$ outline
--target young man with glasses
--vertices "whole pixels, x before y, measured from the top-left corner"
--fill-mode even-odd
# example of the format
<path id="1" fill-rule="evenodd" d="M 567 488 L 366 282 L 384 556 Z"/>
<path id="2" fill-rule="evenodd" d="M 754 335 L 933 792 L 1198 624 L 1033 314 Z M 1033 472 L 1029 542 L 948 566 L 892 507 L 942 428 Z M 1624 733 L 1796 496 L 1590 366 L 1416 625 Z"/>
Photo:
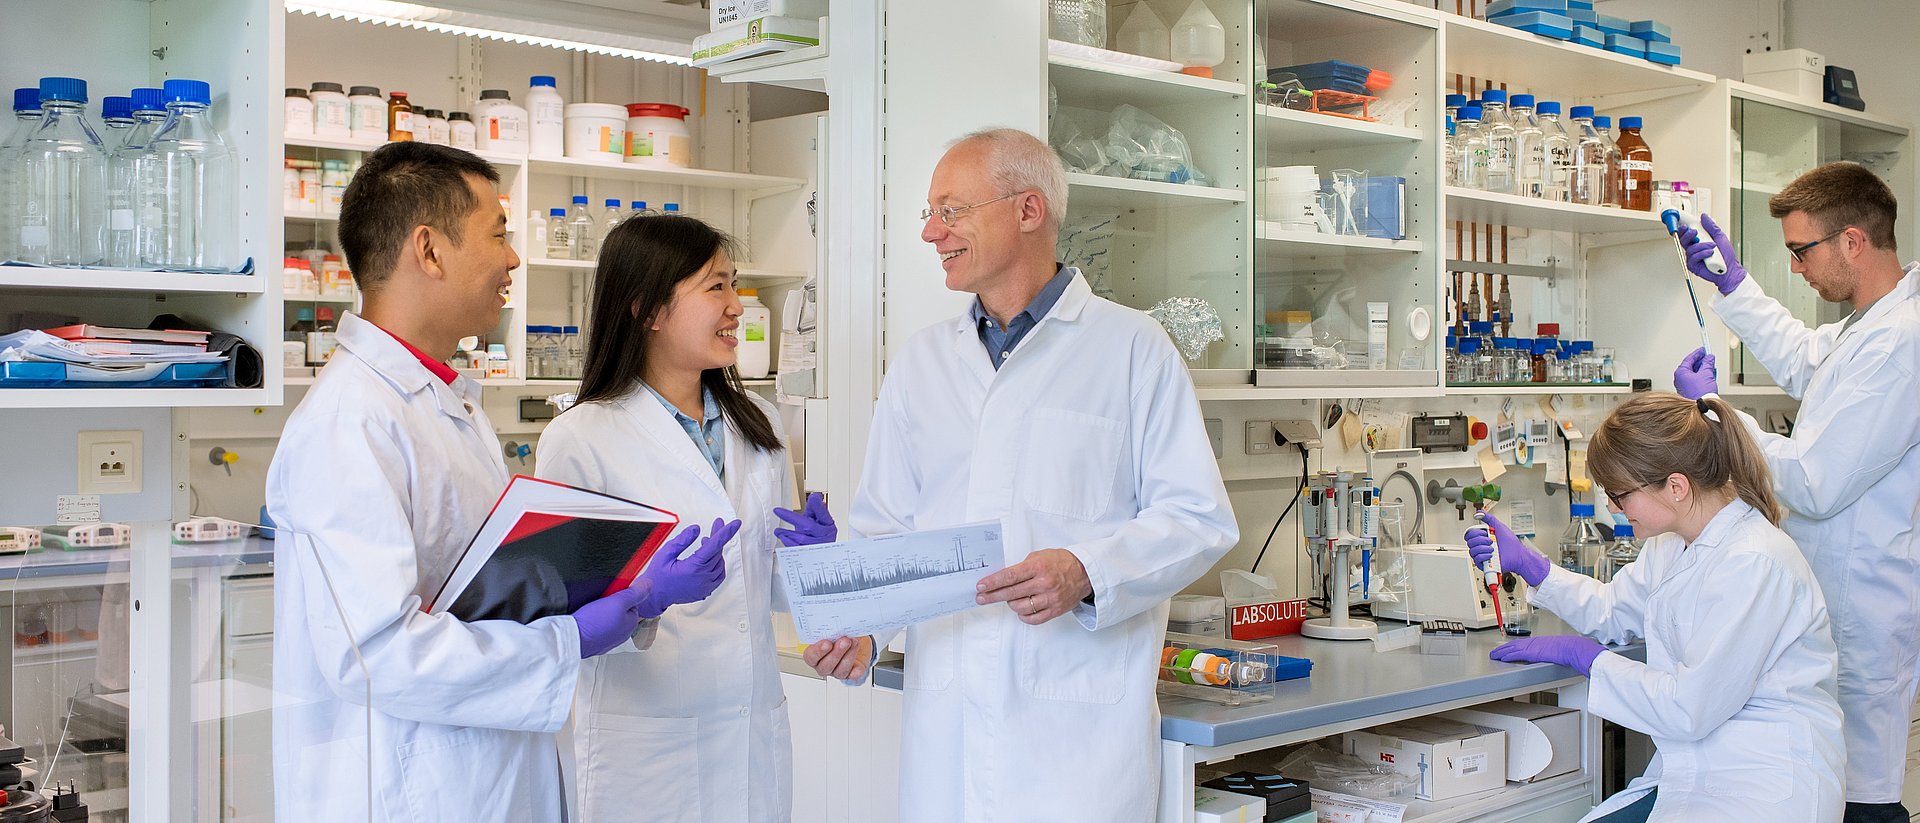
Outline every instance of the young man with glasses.
<path id="1" fill-rule="evenodd" d="M 1067 196 L 1064 170 L 1047 144 L 1024 132 L 1002 129 L 972 134 L 952 146 L 933 172 L 922 236 L 937 252 L 948 288 L 977 296 L 970 311 L 916 333 L 895 359 L 880 393 L 859 491 L 845 524 L 869 537 L 994 520 L 1002 524 L 1007 566 L 978 585 L 977 608 L 910 626 L 904 694 L 899 819 L 927 823 L 985 820 L 1074 820 L 1143 823 L 1156 819 L 1160 744 L 1155 682 L 1170 598 L 1209 570 L 1237 540 L 1238 529 L 1208 441 L 1187 367 L 1164 330 L 1144 314 L 1097 297 L 1077 269 L 1059 265 L 1054 254 Z M 806 660 L 823 674 L 851 680 L 863 677 L 872 660 L 873 640 L 840 638 L 810 645 Z"/>
<path id="2" fill-rule="evenodd" d="M 1847 823 L 1909 820 L 1902 803 L 1909 709 L 1914 700 L 1916 662 L 1920 660 L 1920 381 L 1920 276 L 1898 259 L 1894 231 L 1898 203 L 1887 185 L 1860 165 L 1833 162 L 1806 173 L 1769 200 L 1769 211 L 1781 223 L 1792 268 L 1826 301 L 1849 303 L 1854 311 L 1840 322 L 1809 329 L 1747 276 L 1723 232 L 1703 217 L 1707 238 L 1686 232 L 1690 271 L 1720 288 L 1714 311 L 1789 394 L 1801 402 L 1791 437 L 1765 433 L 1749 415 L 1739 414 L 1761 443 L 1779 498 L 1791 511 L 1783 526 L 1805 553 L 1828 599 L 1839 656 L 1838 696 L 1845 715 Z M 1676 388 L 1694 399 L 1717 391 L 1713 357 L 1697 350 L 1675 372 Z M 1703 262 L 1717 247 L 1728 264 L 1726 274 L 1714 275 Z"/>

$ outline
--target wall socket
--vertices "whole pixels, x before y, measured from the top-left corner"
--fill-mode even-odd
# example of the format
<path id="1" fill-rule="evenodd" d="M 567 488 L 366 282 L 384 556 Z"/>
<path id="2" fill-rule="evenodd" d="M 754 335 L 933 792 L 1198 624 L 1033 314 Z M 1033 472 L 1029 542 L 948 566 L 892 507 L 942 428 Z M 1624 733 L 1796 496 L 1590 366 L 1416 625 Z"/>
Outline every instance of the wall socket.
<path id="1" fill-rule="evenodd" d="M 143 433 L 138 430 L 82 431 L 77 436 L 77 494 L 128 494 L 142 492 L 143 463 L 142 459 Z"/>

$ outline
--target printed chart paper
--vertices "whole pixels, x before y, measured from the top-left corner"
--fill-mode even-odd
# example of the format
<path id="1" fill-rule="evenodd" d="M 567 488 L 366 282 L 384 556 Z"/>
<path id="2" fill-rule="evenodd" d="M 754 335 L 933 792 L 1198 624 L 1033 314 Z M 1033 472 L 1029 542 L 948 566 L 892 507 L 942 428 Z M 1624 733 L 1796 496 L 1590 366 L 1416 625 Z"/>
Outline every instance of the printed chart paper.
<path id="1" fill-rule="evenodd" d="M 974 607 L 977 582 L 1005 566 L 1001 524 L 996 522 L 865 539 L 777 549 L 788 602 L 800 641 L 809 643 L 830 637 L 878 634 Z"/>

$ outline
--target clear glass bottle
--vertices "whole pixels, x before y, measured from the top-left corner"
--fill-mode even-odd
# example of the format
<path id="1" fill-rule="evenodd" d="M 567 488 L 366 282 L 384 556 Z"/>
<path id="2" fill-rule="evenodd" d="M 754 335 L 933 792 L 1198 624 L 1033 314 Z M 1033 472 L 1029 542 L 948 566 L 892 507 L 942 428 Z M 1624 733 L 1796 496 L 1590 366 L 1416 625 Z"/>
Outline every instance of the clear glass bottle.
<path id="1" fill-rule="evenodd" d="M 1652 210 L 1654 159 L 1651 149 L 1641 135 L 1642 117 L 1621 117 L 1619 137 L 1616 144 L 1621 154 L 1621 207 L 1631 210 L 1648 211 Z"/>
<path id="2" fill-rule="evenodd" d="M 1623 165 L 1624 157 L 1612 133 L 1610 116 L 1595 116 L 1594 122 L 1597 133 L 1606 146 L 1603 199 L 1601 205 L 1613 208 L 1622 208 L 1623 180 L 1624 170 Z"/>
<path id="3" fill-rule="evenodd" d="M 1629 524 L 1618 524 L 1613 527 L 1614 539 L 1606 545 L 1596 577 L 1602 582 L 1609 582 L 1627 565 L 1637 560 L 1641 547 L 1634 539 L 1635 535 L 1633 527 Z"/>
<path id="4" fill-rule="evenodd" d="M 1446 116 L 1449 120 L 1458 121 L 1460 110 L 1467 105 L 1468 99 L 1465 94 L 1446 94 L 1444 100 Z"/>
<path id="5" fill-rule="evenodd" d="M 142 264 L 151 268 L 231 270 L 238 267 L 234 228 L 234 155 L 213 124 L 210 86 L 204 81 L 169 78 L 163 85 L 169 117 L 153 138 L 136 174 L 135 200 L 141 213 L 143 235 L 151 237 L 151 245 L 141 246 Z"/>
<path id="6" fill-rule="evenodd" d="M 18 258 L 25 262 L 56 266 L 98 265 L 105 260 L 107 157 L 97 133 L 86 119 L 87 86 L 83 79 L 50 77 L 41 79 L 39 95 L 44 118 L 22 145 L 17 164 L 18 186 L 14 199 L 19 222 Z"/>
<path id="7" fill-rule="evenodd" d="M 1456 385 L 1479 382 L 1476 367 L 1479 355 L 1480 341 L 1476 338 L 1468 337 L 1457 340 L 1456 361 L 1449 381 Z"/>
<path id="8" fill-rule="evenodd" d="M 1527 94 L 1511 95 L 1510 121 L 1516 132 L 1515 153 L 1516 175 L 1516 194 L 1536 198 L 1545 197 L 1545 182 L 1544 131 L 1535 118 L 1534 109 L 1535 96 Z"/>
<path id="9" fill-rule="evenodd" d="M 570 240 L 570 228 L 567 216 L 567 210 L 563 208 L 551 208 L 548 213 L 545 250 L 547 258 L 556 259 L 571 259 L 572 247 Z"/>
<path id="10" fill-rule="evenodd" d="M 1481 190 L 1486 188 L 1490 151 L 1486 132 L 1482 129 L 1482 108 L 1470 105 L 1461 109 L 1460 117 L 1456 124 L 1455 142 L 1457 149 L 1456 173 L 1452 183 L 1458 187 Z"/>
<path id="11" fill-rule="evenodd" d="M 596 260 L 598 249 L 595 234 L 595 222 L 588 206 L 588 198 L 583 195 L 577 195 L 572 198 L 572 206 L 567 215 L 569 250 L 568 258 L 576 260 Z"/>
<path id="12" fill-rule="evenodd" d="M 1590 576 L 1606 542 L 1594 519 L 1594 505 L 1577 503 L 1570 506 L 1570 522 L 1559 543 L 1559 565 L 1567 570 Z"/>
<path id="13" fill-rule="evenodd" d="M 19 241 L 19 215 L 16 197 L 18 184 L 18 153 L 28 137 L 42 121 L 43 113 L 40 104 L 38 86 L 15 89 L 13 105 L 14 119 L 6 124 L 6 138 L 0 141 L 0 262 L 17 256 Z"/>
<path id="14" fill-rule="evenodd" d="M 568 325 L 563 327 L 562 342 L 563 350 L 562 359 L 566 371 L 564 377 L 579 379 L 583 373 L 584 342 L 577 326 Z"/>
<path id="15" fill-rule="evenodd" d="M 1489 89 L 1482 92 L 1482 124 L 1487 133 L 1488 153 L 1486 188 L 1489 192 L 1511 194 L 1516 192 L 1516 163 L 1518 156 L 1518 132 L 1507 111 L 1507 94 L 1504 90 Z"/>
<path id="16" fill-rule="evenodd" d="M 605 198 L 604 203 L 604 208 L 599 225 L 598 237 L 603 241 L 610 236 L 613 229 L 626 219 L 627 215 L 622 209 L 621 200 L 617 198 Z"/>
<path id="17" fill-rule="evenodd" d="M 102 129 L 99 135 L 102 140 L 104 150 L 110 154 L 118 149 L 137 122 L 133 119 L 131 96 L 110 96 L 102 99 Z"/>
<path id="18" fill-rule="evenodd" d="M 1558 101 L 1542 101 L 1536 108 L 1536 119 L 1542 133 L 1540 145 L 1543 167 L 1543 180 L 1540 197 L 1555 202 L 1569 202 L 1571 198 L 1572 180 L 1574 172 L 1574 142 L 1561 118 L 1562 106 Z"/>
<path id="19" fill-rule="evenodd" d="M 1574 146 L 1573 163 L 1574 174 L 1571 192 L 1571 202 L 1600 207 L 1605 204 L 1611 179 L 1607 173 L 1608 141 L 1597 131 L 1592 106 L 1574 106 L 1571 111 L 1571 119 L 1577 134 Z"/>

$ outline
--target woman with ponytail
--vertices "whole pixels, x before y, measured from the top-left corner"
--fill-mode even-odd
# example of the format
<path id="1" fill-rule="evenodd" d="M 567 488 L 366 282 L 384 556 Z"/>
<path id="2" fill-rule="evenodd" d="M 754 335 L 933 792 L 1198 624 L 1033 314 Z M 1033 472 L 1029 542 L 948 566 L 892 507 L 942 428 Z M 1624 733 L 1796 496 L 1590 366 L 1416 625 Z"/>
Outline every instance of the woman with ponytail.
<path id="1" fill-rule="evenodd" d="M 1591 677 L 1587 710 L 1652 737 L 1659 751 L 1646 774 L 1587 814 L 1586 821 L 1838 822 L 1842 819 L 1845 754 L 1836 691 L 1837 659 L 1824 599 L 1799 549 L 1778 526 L 1780 515 L 1762 455 L 1731 409 L 1715 395 L 1697 400 L 1661 393 L 1636 395 L 1616 408 L 1595 432 L 1588 453 L 1589 471 L 1609 497 L 1610 507 L 1649 537 L 1639 557 L 1606 584 L 1554 565 L 1490 515 L 1466 538 L 1477 563 L 1498 551 L 1501 569 L 1518 574 L 1531 586 L 1530 603 L 1553 612 L 1582 635 L 1521 638 L 1494 649 L 1493 660 L 1558 663 Z M 1644 639 L 1645 663 L 1609 652 L 1598 641 L 1621 642 Z"/>

